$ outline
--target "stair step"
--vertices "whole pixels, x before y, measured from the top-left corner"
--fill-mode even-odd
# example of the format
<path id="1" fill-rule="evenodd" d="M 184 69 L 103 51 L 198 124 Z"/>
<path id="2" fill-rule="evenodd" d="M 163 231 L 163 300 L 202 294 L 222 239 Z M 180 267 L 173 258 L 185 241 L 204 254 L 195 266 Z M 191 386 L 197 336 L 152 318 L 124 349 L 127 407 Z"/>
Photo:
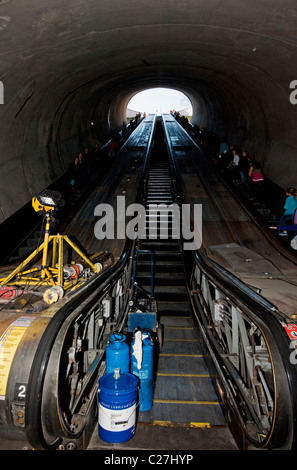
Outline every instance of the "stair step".
<path id="1" fill-rule="evenodd" d="M 182 262 L 182 255 L 180 251 L 171 250 L 167 250 L 166 249 L 162 250 L 155 250 L 154 253 L 154 258 L 155 262 L 163 262 L 163 260 L 168 260 L 166 261 L 172 260 L 176 260 Z M 151 259 L 150 258 L 150 254 L 148 253 L 144 253 L 139 255 L 139 260 Z"/>
<path id="2" fill-rule="evenodd" d="M 25 246 L 26 247 L 20 247 L 18 251 L 18 255 L 21 257 L 25 255 L 29 255 L 32 251 L 33 250 L 29 247 Z"/>
<path id="3" fill-rule="evenodd" d="M 270 209 L 268 209 L 264 208 L 266 209 L 260 208 L 256 210 L 260 213 L 260 214 L 264 216 L 266 215 L 270 215 Z"/>
<path id="4" fill-rule="evenodd" d="M 183 272 L 184 267 L 183 262 L 172 261 L 160 260 L 156 260 L 154 263 L 154 272 L 168 272 L 168 270 L 173 270 L 176 272 Z M 147 270 L 151 270 L 151 265 L 150 261 L 140 261 L 142 262 L 138 262 L 138 269 L 141 269 L 141 271 Z"/>
<path id="5" fill-rule="evenodd" d="M 153 277 L 154 285 L 157 286 L 167 285 L 169 284 L 172 286 L 176 285 L 178 286 L 185 285 L 184 272 L 164 272 L 162 273 L 154 273 Z M 147 284 L 151 281 L 151 271 L 138 271 L 137 273 L 136 280 L 140 285 Z"/>
<path id="6" fill-rule="evenodd" d="M 142 242 L 142 249 L 145 250 L 158 251 L 156 252 L 165 251 L 178 251 L 179 249 L 179 245 L 178 241 L 174 240 L 170 240 L 165 242 L 159 240 L 157 241 L 146 241 Z"/>
<path id="7" fill-rule="evenodd" d="M 27 239 L 26 243 L 26 247 L 27 247 L 31 249 L 36 249 L 38 245 L 39 243 L 40 245 L 40 239 L 36 238 L 29 238 L 31 239 Z"/>
<path id="8" fill-rule="evenodd" d="M 188 302 L 187 301 L 183 302 L 178 302 L 174 301 L 170 302 L 161 300 L 157 300 L 157 308 L 158 312 L 161 316 L 162 314 L 171 315 L 186 315 L 186 314 L 190 315 L 190 307 Z"/>
<path id="9" fill-rule="evenodd" d="M 175 295 L 180 295 L 182 296 L 187 295 L 187 290 L 185 286 L 186 285 L 175 285 L 167 283 L 167 285 L 164 285 L 154 284 L 154 292 L 156 295 L 160 294 L 168 296 Z M 141 285 L 146 291 L 150 292 L 151 286 L 150 284 L 141 284 Z"/>

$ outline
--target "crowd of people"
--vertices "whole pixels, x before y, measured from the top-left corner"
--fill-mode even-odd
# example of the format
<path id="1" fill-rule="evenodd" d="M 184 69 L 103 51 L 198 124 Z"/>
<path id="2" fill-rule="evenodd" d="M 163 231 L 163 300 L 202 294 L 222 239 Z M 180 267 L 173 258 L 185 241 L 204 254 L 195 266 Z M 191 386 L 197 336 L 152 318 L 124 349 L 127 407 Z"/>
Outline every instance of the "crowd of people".
<path id="1" fill-rule="evenodd" d="M 241 149 L 233 144 L 229 145 L 225 139 L 219 139 L 216 134 L 200 128 L 196 125 L 191 125 L 187 117 L 179 115 L 180 113 L 173 111 L 172 113 L 175 118 L 194 138 L 205 154 L 210 157 L 221 172 L 230 180 L 235 184 L 241 186 L 250 200 L 257 199 L 262 189 L 262 185 L 265 180 L 261 165 L 254 155 L 249 153 L 246 149 Z M 124 121 L 118 132 L 114 134 L 106 146 L 97 143 L 91 152 L 87 146 L 77 154 L 69 168 L 70 178 L 70 183 L 73 194 L 79 193 L 85 189 L 94 176 L 95 164 L 104 147 L 108 156 L 108 160 L 112 160 L 115 156 L 120 148 L 121 140 L 125 138 L 129 130 L 133 130 L 141 120 L 141 116 L 137 115 L 134 120 L 130 121 L 128 127 Z M 280 219 L 280 226 L 271 226 L 270 229 L 278 229 L 280 235 L 287 235 L 288 231 L 297 236 L 297 189 L 291 187 L 286 189 L 286 198 L 284 204 L 284 212 Z"/>
<path id="2" fill-rule="evenodd" d="M 81 191 L 86 188 L 91 177 L 93 166 L 94 160 L 99 153 L 101 144 L 97 143 L 94 148 L 91 152 L 87 146 L 75 156 L 74 160 L 71 164 L 69 169 L 70 179 L 70 183 L 73 194 Z"/>
<path id="3" fill-rule="evenodd" d="M 233 144 L 228 144 L 225 139 L 219 139 L 217 135 L 204 129 L 201 130 L 199 126 L 195 124 L 194 126 L 190 124 L 188 118 L 182 116 L 178 113 L 172 113 L 175 118 L 194 138 L 205 154 L 209 156 L 217 166 L 220 171 L 230 180 L 234 183 L 243 187 L 249 199 L 253 199 L 257 198 L 259 193 L 262 189 L 264 180 L 264 176 L 261 165 L 254 155 L 250 153 L 245 149 L 241 149 L 237 146 Z"/>
<path id="4" fill-rule="evenodd" d="M 235 184 L 240 186 L 244 189 L 248 199 L 253 200 L 258 198 L 263 188 L 263 184 L 265 180 L 264 174 L 261 165 L 254 155 L 249 153 L 246 149 L 241 149 L 232 144 L 230 146 L 225 139 L 219 139 L 217 135 L 204 129 L 201 130 L 197 125 L 191 125 L 188 120 L 178 113 L 173 113 L 176 119 L 194 138 L 194 139 L 204 152 L 204 153 L 210 157 L 221 172 L 230 180 Z M 297 189 L 293 187 L 288 187 L 286 193 L 283 209 L 284 211 L 280 218 L 279 225 L 271 226 L 269 228 L 277 230 L 280 236 L 294 235 L 297 244 Z M 297 245 L 293 249 L 297 249 Z"/>
<path id="5" fill-rule="evenodd" d="M 121 136 L 121 132 L 114 134 L 108 143 L 108 145 L 103 146 L 99 143 L 96 143 L 94 148 L 91 151 L 87 145 L 86 147 L 75 156 L 73 162 L 70 164 L 69 171 L 70 184 L 73 195 L 78 195 L 88 187 L 90 182 L 94 179 L 97 174 L 97 164 L 100 162 L 101 167 L 106 165 L 108 160 L 112 160 L 115 156 L 120 146 Z M 107 160 L 103 158 L 99 159 L 99 157 L 104 155 L 107 156 Z"/>
<path id="6" fill-rule="evenodd" d="M 174 110 L 169 113 L 173 115 L 173 116 L 184 128 L 188 128 L 190 125 L 188 117 L 185 116 L 180 114 L 180 112 Z"/>
<path id="7" fill-rule="evenodd" d="M 96 168 L 99 161 L 99 156 L 107 156 L 107 158 L 100 158 L 100 165 L 102 166 L 114 159 L 120 147 L 122 142 L 139 123 L 141 121 L 141 116 L 139 112 L 127 125 L 124 121 L 118 131 L 114 133 L 109 141 L 106 145 L 102 145 L 101 143 L 97 142 L 91 151 L 87 145 L 75 156 L 69 168 L 69 174 L 71 190 L 74 196 L 78 195 L 88 187 L 91 180 L 93 180 L 97 173 Z M 145 114 L 142 117 L 144 118 Z"/>
<path id="8" fill-rule="evenodd" d="M 232 182 L 238 185 L 242 185 L 250 199 L 258 198 L 257 197 L 262 188 L 262 184 L 264 181 L 264 176 L 261 165 L 257 159 L 256 159 L 254 154 L 250 154 L 246 149 L 240 149 L 233 145 L 228 145 L 225 140 L 221 140 L 218 154 L 214 159 L 215 162 L 220 170 L 224 173 L 228 172 L 230 177 L 232 178 Z"/>

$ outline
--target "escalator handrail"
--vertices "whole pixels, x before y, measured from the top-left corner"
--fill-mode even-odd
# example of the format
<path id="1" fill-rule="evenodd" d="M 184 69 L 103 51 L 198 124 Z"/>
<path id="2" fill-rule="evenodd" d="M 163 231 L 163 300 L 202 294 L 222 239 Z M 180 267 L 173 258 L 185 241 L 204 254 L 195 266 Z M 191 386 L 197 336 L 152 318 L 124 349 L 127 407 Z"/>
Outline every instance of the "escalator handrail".
<path id="1" fill-rule="evenodd" d="M 65 305 L 59 309 L 49 322 L 38 345 L 32 364 L 28 381 L 27 396 L 30 399 L 26 401 L 25 413 L 26 431 L 26 435 L 29 442 L 34 448 L 40 448 L 48 450 L 57 449 L 63 440 L 59 438 L 51 444 L 48 444 L 43 432 L 41 418 L 42 388 L 43 389 L 47 367 L 49 360 L 50 354 L 59 331 L 66 318 L 79 307 L 97 290 L 96 297 L 92 302 L 97 302 L 107 289 L 107 286 L 116 281 L 130 260 L 135 241 L 128 238 L 125 243 L 124 248 L 120 257 L 116 263 L 105 271 L 104 270 L 89 281 L 87 286 L 78 293 Z M 155 125 L 156 116 L 153 118 L 152 131 L 147 145 L 142 172 L 139 185 L 137 200 L 141 198 L 146 166 L 148 162 Z M 79 313 L 90 309 L 90 304 L 86 304 Z"/>
<path id="2" fill-rule="evenodd" d="M 203 272 L 217 287 L 221 287 L 222 291 L 233 297 L 234 302 L 238 301 L 268 326 L 273 335 L 277 345 L 285 370 L 291 397 L 293 419 L 292 420 L 294 429 L 292 434 L 293 446 L 297 444 L 297 395 L 296 397 L 297 381 L 296 366 L 291 361 L 289 351 L 290 351 L 291 341 L 284 327 L 288 322 L 297 324 L 295 320 L 290 318 L 278 309 L 277 307 L 257 293 L 238 278 L 199 250 L 192 250 L 193 261 Z M 172 145 L 163 119 L 163 124 L 167 142 L 167 146 L 170 154 L 174 172 L 174 176 L 178 182 L 178 187 L 183 188 L 181 178 L 177 170 Z M 191 138 L 187 135 L 194 145 L 199 148 Z M 185 132 L 183 128 L 177 123 L 181 128 Z M 182 193 L 180 195 L 182 200 Z"/>
<path id="3" fill-rule="evenodd" d="M 227 277 L 229 283 L 229 287 L 235 289 L 238 295 L 240 292 L 253 301 L 266 308 L 271 312 L 277 314 L 284 320 L 288 318 L 284 313 L 280 312 L 276 306 L 264 298 L 243 282 L 229 271 L 198 250 L 193 250 L 192 252 L 195 263 L 205 270 L 203 271 L 211 277 L 215 271 L 217 281 L 224 283 Z M 171 158 L 176 180 L 179 182 L 178 187 L 182 189 L 182 182 L 176 166 L 175 160 L 173 157 L 173 151 L 171 143 L 166 130 L 166 126 L 164 126 L 167 137 L 167 142 L 170 152 Z M 182 126 L 177 122 L 176 122 L 184 132 L 185 132 Z M 192 141 L 194 146 L 199 147 Z M 188 135 L 186 136 L 192 140 Z M 292 320 L 293 324 L 294 320 Z"/>

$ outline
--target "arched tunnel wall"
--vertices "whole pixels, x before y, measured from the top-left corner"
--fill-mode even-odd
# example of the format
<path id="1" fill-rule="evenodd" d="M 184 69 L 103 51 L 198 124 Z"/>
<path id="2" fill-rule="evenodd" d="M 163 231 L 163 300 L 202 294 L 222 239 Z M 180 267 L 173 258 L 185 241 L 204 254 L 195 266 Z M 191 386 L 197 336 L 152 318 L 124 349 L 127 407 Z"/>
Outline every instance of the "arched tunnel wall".
<path id="1" fill-rule="evenodd" d="M 136 5 L 130 2 L 104 1 L 99 5 L 90 1 L 83 5 L 75 0 L 70 4 L 65 1 L 42 5 L 29 0 L 25 5 L 18 0 L 14 1 L 0 1 L 0 23 L 1 49 L 0 78 L 4 85 L 5 99 L 0 108 L 1 140 L 0 223 L 30 200 L 32 196 L 49 185 L 67 171 L 70 162 L 82 145 L 92 145 L 97 140 L 104 142 L 124 120 L 128 102 L 135 93 L 156 86 L 169 87 L 182 91 L 190 98 L 193 106 L 193 122 L 254 153 L 261 162 L 268 177 L 283 187 L 297 184 L 295 178 L 297 166 L 296 154 L 297 140 L 295 130 L 296 108 L 289 100 L 290 82 L 295 79 L 296 47 L 296 28 L 297 8 L 293 1 L 276 2 L 257 1 L 229 0 L 225 2 L 190 1 L 185 4 L 168 0 L 160 2 L 153 0 L 149 9 L 145 0 L 139 0 Z"/>

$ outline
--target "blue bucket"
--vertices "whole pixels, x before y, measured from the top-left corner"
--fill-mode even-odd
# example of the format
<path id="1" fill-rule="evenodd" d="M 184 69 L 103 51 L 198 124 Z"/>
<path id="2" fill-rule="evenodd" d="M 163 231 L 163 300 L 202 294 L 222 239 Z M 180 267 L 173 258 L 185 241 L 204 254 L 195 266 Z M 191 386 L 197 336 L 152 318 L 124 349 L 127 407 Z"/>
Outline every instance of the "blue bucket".
<path id="1" fill-rule="evenodd" d="M 103 376 L 99 379 L 99 395 L 98 432 L 101 439 L 109 443 L 122 443 L 131 439 L 135 435 L 136 421 L 138 378 L 131 374 L 127 373 L 120 374 L 120 369 L 115 369 L 114 373 L 110 373 Z"/>

